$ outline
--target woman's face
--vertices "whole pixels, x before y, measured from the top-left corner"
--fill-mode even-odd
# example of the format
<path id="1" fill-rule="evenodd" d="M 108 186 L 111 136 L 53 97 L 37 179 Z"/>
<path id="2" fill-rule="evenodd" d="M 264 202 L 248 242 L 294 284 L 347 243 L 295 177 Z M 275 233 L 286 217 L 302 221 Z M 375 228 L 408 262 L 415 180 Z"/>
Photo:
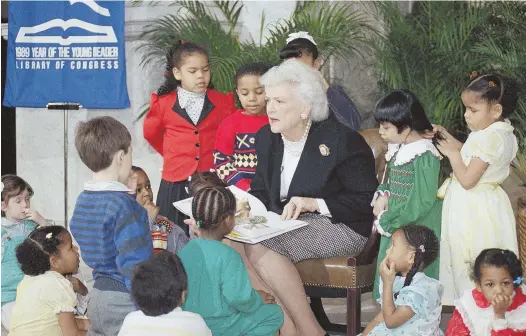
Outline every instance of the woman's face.
<path id="1" fill-rule="evenodd" d="M 305 105 L 300 102 L 297 96 L 296 89 L 293 84 L 288 83 L 284 83 L 279 85 L 265 87 L 267 106 L 267 114 L 269 118 L 269 124 L 273 133 L 285 133 L 293 132 L 298 129 L 303 130 L 305 122 L 301 118 L 302 113 L 309 115 Z"/>

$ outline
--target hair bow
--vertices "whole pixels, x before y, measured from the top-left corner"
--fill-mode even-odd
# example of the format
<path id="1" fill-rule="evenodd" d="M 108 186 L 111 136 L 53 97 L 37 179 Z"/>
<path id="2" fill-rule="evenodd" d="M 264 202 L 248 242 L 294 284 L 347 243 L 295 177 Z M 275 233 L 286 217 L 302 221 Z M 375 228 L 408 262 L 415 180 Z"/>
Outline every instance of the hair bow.
<path id="1" fill-rule="evenodd" d="M 53 234 L 52 232 L 48 232 L 50 233 L 46 234 L 46 239 L 48 239 L 52 238 Z"/>
<path id="2" fill-rule="evenodd" d="M 523 277 L 519 276 L 512 282 L 516 285 L 521 285 L 523 281 Z"/>
<path id="3" fill-rule="evenodd" d="M 201 228 L 200 227 L 202 223 L 200 220 L 197 220 L 196 223 L 197 228 Z"/>
<path id="4" fill-rule="evenodd" d="M 492 88 L 496 86 L 495 82 L 493 81 L 489 81 L 488 84 L 489 87 Z"/>
<path id="5" fill-rule="evenodd" d="M 301 32 L 292 33 L 291 32 L 286 40 L 286 42 L 287 44 L 297 39 L 301 38 L 306 39 L 313 43 L 315 45 L 317 45 L 313 38 L 309 33 L 304 31 L 299 31 Z"/>
<path id="6" fill-rule="evenodd" d="M 476 71 L 472 71 L 470 75 L 470 80 L 471 80 L 478 76 L 478 72 Z"/>
<path id="7" fill-rule="evenodd" d="M 420 245 L 419 248 L 419 249 L 423 254 L 425 251 L 425 249 L 424 245 Z"/>

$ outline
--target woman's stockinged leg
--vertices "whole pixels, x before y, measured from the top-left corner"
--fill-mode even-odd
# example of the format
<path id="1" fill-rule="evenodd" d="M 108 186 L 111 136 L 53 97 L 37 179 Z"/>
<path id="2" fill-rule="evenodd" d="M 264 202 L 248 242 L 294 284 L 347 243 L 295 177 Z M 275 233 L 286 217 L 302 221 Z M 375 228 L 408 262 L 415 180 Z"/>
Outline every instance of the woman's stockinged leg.
<path id="1" fill-rule="evenodd" d="M 247 253 L 248 259 L 261 278 L 284 307 L 285 317 L 285 321 L 282 330 L 282 335 L 287 336 L 297 335 L 298 336 L 318 336 L 325 335 L 325 331 L 321 327 L 317 321 L 310 307 L 299 275 L 295 267 L 288 258 L 275 252 L 260 244 L 254 245 L 246 245 L 245 249 Z M 286 321 L 290 318 L 293 321 Z"/>

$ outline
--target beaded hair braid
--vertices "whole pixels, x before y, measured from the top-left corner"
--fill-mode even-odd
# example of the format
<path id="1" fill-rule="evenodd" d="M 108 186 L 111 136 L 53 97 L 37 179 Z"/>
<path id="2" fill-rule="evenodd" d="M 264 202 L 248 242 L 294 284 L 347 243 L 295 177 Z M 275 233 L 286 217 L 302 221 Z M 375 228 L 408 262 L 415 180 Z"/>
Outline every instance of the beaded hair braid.
<path id="1" fill-rule="evenodd" d="M 220 186 L 209 188 L 205 188 L 198 191 L 194 197 L 192 204 L 192 213 L 197 225 L 201 229 L 211 231 L 215 230 L 226 217 L 235 215 L 236 205 L 236 201 L 235 197 L 231 191 Z"/>
<path id="2" fill-rule="evenodd" d="M 409 246 L 415 248 L 415 254 L 414 263 L 407 275 L 404 283 L 404 287 L 410 285 L 416 273 L 422 270 L 433 262 L 437 258 L 439 251 L 439 241 L 438 239 L 432 230 L 426 227 L 418 225 L 405 225 L 399 229 L 404 233 L 404 236 Z M 397 297 L 398 293 L 394 295 Z"/>

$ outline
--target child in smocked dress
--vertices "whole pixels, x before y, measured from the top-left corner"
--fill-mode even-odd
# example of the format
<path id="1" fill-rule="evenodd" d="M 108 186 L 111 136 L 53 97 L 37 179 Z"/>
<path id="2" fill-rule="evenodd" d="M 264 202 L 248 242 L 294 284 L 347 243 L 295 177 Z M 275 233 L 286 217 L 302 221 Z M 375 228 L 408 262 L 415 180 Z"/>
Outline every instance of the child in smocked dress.
<path id="1" fill-rule="evenodd" d="M 441 156 L 430 140 L 423 137 L 426 131 L 432 131 L 432 126 L 427 118 L 422 106 L 414 94 L 404 90 L 394 90 L 381 99 L 375 108 L 374 117 L 380 124 L 379 132 L 383 139 L 389 143 L 388 150 L 386 156 L 387 166 L 382 183 L 378 188 L 372 203 L 374 207 L 373 211 L 377 219 L 374 224 L 382 236 L 380 244 L 378 260 L 378 270 L 391 241 L 391 234 L 404 224 L 421 224 L 431 229 L 440 237 L 441 203 L 437 195 Z M 425 270 L 425 274 L 438 280 L 438 261 L 429 264 Z M 379 296 L 378 277 L 376 277 L 374 292 L 375 299 Z"/>
<path id="2" fill-rule="evenodd" d="M 445 136 L 444 140 L 439 141 L 438 149 L 449 159 L 453 170 L 452 178 L 448 180 L 442 188 L 445 192 L 442 227 L 441 247 L 440 278 L 445 287 L 443 304 L 450 305 L 472 286 L 470 279 L 470 265 L 482 250 L 489 248 L 502 248 L 518 253 L 518 247 L 515 217 L 508 196 L 499 185 L 509 176 L 510 164 L 515 157 L 518 150 L 518 146 L 513 127 L 507 118 L 515 109 L 518 99 L 518 88 L 512 79 L 499 75 L 492 74 L 479 76 L 473 72 L 471 80 L 461 96 L 466 109 L 464 117 L 471 132 L 466 142 L 462 144 L 452 136 L 442 127 L 435 128 Z"/>

